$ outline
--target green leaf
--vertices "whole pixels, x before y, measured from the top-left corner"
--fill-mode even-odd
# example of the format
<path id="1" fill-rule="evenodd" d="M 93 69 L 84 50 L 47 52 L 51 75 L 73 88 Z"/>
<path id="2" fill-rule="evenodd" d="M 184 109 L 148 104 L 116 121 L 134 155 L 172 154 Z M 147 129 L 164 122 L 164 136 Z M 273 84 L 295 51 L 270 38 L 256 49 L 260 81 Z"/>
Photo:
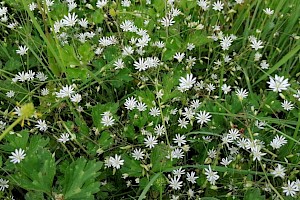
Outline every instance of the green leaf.
<path id="1" fill-rule="evenodd" d="M 124 129 L 123 133 L 125 137 L 131 140 L 133 140 L 136 136 L 135 130 L 133 125 L 127 125 L 129 126 L 125 126 Z"/>
<path id="2" fill-rule="evenodd" d="M 104 14 L 102 10 L 98 9 L 95 9 L 97 10 L 91 15 L 92 20 L 91 21 L 95 23 L 95 24 L 102 23 L 104 19 Z"/>
<path id="3" fill-rule="evenodd" d="M 87 63 L 92 60 L 95 54 L 94 53 L 92 50 L 91 45 L 88 43 L 84 43 L 83 45 L 79 46 L 78 51 L 79 55 L 81 56 L 81 60 L 86 63 Z"/>
<path id="4" fill-rule="evenodd" d="M 61 184 L 63 188 L 64 199 L 67 200 L 76 200 L 74 199 L 81 200 L 94 200 L 93 194 L 97 193 L 100 189 L 100 182 L 95 180 L 99 175 L 99 171 L 104 163 L 100 162 L 96 162 L 95 160 L 88 161 L 83 158 L 79 158 L 64 169 L 63 174 L 64 179 L 62 180 Z"/>
<path id="5" fill-rule="evenodd" d="M 156 9 L 157 13 L 161 13 L 161 11 L 163 11 L 165 7 L 165 2 L 160 0 L 154 0 L 152 4 L 155 9 Z"/>
<path id="6" fill-rule="evenodd" d="M 189 43 L 192 43 L 197 47 L 201 46 L 208 43 L 212 42 L 214 41 L 206 36 L 208 35 L 206 35 L 202 32 L 199 30 L 197 30 L 192 33 L 190 33 L 188 39 Z"/>
<path id="7" fill-rule="evenodd" d="M 30 191 L 26 193 L 25 200 L 34 200 L 32 199 L 37 200 L 44 200 L 44 197 L 42 192 L 41 192 Z"/>
<path id="8" fill-rule="evenodd" d="M 18 58 L 12 58 L 10 59 L 5 63 L 4 70 L 10 71 L 19 70 L 22 66 L 22 64 Z"/>
<path id="9" fill-rule="evenodd" d="M 109 148 L 113 143 L 113 139 L 110 133 L 106 131 L 103 131 L 101 134 L 100 139 L 98 141 L 99 144 L 102 149 L 104 149 L 104 150 Z"/>
<path id="10" fill-rule="evenodd" d="M 115 46 L 109 46 L 105 48 L 103 52 L 103 58 L 108 62 L 112 62 L 116 57 L 116 55 L 118 55 L 119 48 Z"/>
<path id="11" fill-rule="evenodd" d="M 75 79 L 79 79 L 83 81 L 86 81 L 87 79 L 87 73 L 86 69 L 82 68 L 69 68 L 69 66 L 66 70 L 67 77 L 71 80 Z"/>
<path id="12" fill-rule="evenodd" d="M 14 175 L 12 180 L 18 185 L 26 190 L 30 190 L 42 192 L 51 195 L 52 191 L 52 185 L 56 169 L 55 161 L 50 152 L 50 151 L 40 148 L 39 147 L 38 151 L 32 152 L 24 152 L 27 154 L 24 160 L 16 166 L 18 170 L 16 174 Z"/>
<path id="13" fill-rule="evenodd" d="M 20 148 L 24 149 L 26 148 L 29 137 L 29 132 L 26 130 L 24 130 L 16 134 L 10 135 L 9 134 L 6 138 L 9 142 L 10 146 L 11 146 L 15 149 Z"/>
<path id="14" fill-rule="evenodd" d="M 124 165 L 122 166 L 120 170 L 122 174 L 126 173 L 127 174 L 131 177 L 140 177 L 142 176 L 142 172 L 143 168 L 140 165 L 140 161 L 135 160 L 130 156 L 129 156 L 126 154 L 122 154 L 121 157 L 124 161 Z"/>
<path id="15" fill-rule="evenodd" d="M 263 200 L 266 198 L 262 195 L 261 194 L 260 189 L 256 188 L 252 188 L 254 189 L 247 190 L 246 194 L 245 192 L 244 200 Z"/>
<path id="16" fill-rule="evenodd" d="M 76 65 L 74 66 L 79 66 L 80 64 L 76 55 L 76 53 L 74 49 L 75 48 L 70 45 L 66 45 L 62 48 L 61 53 L 61 57 L 64 58 L 63 61 L 65 66 Z"/>
<path id="17" fill-rule="evenodd" d="M 172 162 L 171 160 L 166 158 L 166 156 L 170 156 L 171 151 L 169 147 L 165 144 L 157 144 L 153 149 L 150 158 L 151 164 L 153 165 L 151 171 L 156 172 L 160 172 L 172 167 Z"/>
<path id="18" fill-rule="evenodd" d="M 113 79 L 109 81 L 111 81 L 111 85 L 118 88 L 119 87 L 123 85 L 124 85 L 124 83 L 132 81 L 133 79 L 130 75 L 131 71 L 127 68 L 124 69 L 120 70 L 118 74 L 112 78 Z"/>

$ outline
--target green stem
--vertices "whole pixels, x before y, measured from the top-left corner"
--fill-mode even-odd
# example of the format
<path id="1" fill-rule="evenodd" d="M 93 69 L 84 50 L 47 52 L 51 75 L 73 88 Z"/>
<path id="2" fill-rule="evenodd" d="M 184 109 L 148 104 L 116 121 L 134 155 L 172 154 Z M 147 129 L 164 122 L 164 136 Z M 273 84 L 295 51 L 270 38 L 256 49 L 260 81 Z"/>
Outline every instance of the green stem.
<path id="1" fill-rule="evenodd" d="M 6 128 L 0 136 L 0 141 L 14 128 L 17 124 L 23 120 L 23 119 L 24 118 L 20 117 L 14 121 L 8 128 Z"/>

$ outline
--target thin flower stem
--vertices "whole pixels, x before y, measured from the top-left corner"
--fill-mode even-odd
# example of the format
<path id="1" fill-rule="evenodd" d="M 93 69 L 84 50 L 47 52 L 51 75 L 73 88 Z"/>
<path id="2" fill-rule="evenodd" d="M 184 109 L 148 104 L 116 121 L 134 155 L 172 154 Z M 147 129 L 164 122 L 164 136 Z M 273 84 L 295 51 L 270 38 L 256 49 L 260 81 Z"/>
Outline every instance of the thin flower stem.
<path id="1" fill-rule="evenodd" d="M 0 141 L 12 130 L 15 126 L 23 120 L 25 119 L 22 117 L 20 117 L 16 119 L 10 126 L 6 128 L 0 136 Z"/>

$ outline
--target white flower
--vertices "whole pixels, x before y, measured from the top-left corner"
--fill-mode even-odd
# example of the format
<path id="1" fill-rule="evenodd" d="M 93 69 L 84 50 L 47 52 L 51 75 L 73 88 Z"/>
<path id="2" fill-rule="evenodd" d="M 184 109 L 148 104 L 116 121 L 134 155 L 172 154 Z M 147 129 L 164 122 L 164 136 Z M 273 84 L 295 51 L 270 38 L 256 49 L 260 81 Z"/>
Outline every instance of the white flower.
<path id="1" fill-rule="evenodd" d="M 179 200 L 180 197 L 175 195 L 172 195 L 170 200 Z M 149 0 L 149 1 L 150 1 L 151 0 Z"/>
<path id="2" fill-rule="evenodd" d="M 24 55 L 28 53 L 27 52 L 29 48 L 28 47 L 24 45 L 25 46 L 19 46 L 18 50 L 16 50 L 16 53 L 20 55 Z"/>
<path id="3" fill-rule="evenodd" d="M 176 148 L 171 152 L 171 158 L 175 158 L 180 159 L 184 157 L 184 154 L 182 149 Z"/>
<path id="4" fill-rule="evenodd" d="M 215 90 L 215 86 L 211 83 L 207 84 L 206 83 L 206 88 L 205 89 L 209 92 L 213 92 L 211 91 Z"/>
<path id="5" fill-rule="evenodd" d="M 15 110 L 14 114 L 18 114 L 16 115 L 20 116 L 22 115 L 21 108 L 19 107 L 15 107 L 14 110 Z"/>
<path id="6" fill-rule="evenodd" d="M 9 161 L 15 164 L 18 163 L 19 163 L 24 159 L 26 155 L 24 149 L 23 151 L 20 147 L 19 149 L 15 149 L 15 152 L 12 152 L 12 155 L 8 157 L 12 160 Z"/>
<path id="7" fill-rule="evenodd" d="M 203 0 L 198 0 L 197 2 L 198 6 L 199 6 L 205 11 L 207 11 L 209 7 L 209 1 Z"/>
<path id="8" fill-rule="evenodd" d="M 38 130 L 45 132 L 48 128 L 48 127 L 45 120 L 42 120 L 40 119 L 36 122 L 39 124 L 34 125 L 38 128 L 40 129 Z"/>
<path id="9" fill-rule="evenodd" d="M 286 187 L 282 187 L 283 191 L 283 194 L 284 192 L 286 196 L 290 196 L 294 197 L 299 190 L 298 186 L 297 186 L 295 181 L 292 181 L 292 183 L 289 179 Z"/>
<path id="10" fill-rule="evenodd" d="M 178 146 L 181 147 L 181 145 L 185 145 L 186 143 L 185 137 L 186 139 L 185 135 L 176 134 L 175 137 L 176 138 L 173 138 L 175 144 L 176 142 Z"/>
<path id="11" fill-rule="evenodd" d="M 195 172 L 192 171 L 191 173 L 187 172 L 187 180 L 192 183 L 196 183 L 196 179 L 200 177 L 195 176 Z"/>
<path id="12" fill-rule="evenodd" d="M 123 69 L 125 67 L 124 64 L 123 60 L 120 58 L 116 60 L 113 65 L 115 66 L 115 69 Z"/>
<path id="13" fill-rule="evenodd" d="M 162 98 L 164 94 L 162 89 L 161 89 L 157 92 L 156 93 L 156 98 L 158 99 L 162 99 Z"/>
<path id="14" fill-rule="evenodd" d="M 297 98 L 299 102 L 300 100 L 300 90 L 297 90 L 296 94 L 293 94 L 293 97 Z"/>
<path id="15" fill-rule="evenodd" d="M 191 51 L 192 50 L 196 47 L 195 46 L 193 43 L 188 43 L 187 46 L 187 50 Z"/>
<path id="16" fill-rule="evenodd" d="M 48 76 L 47 78 L 47 74 L 46 76 L 43 72 L 39 72 L 36 74 L 36 78 L 40 79 L 38 80 L 42 82 L 43 82 L 47 80 Z"/>
<path id="17" fill-rule="evenodd" d="M 48 95 L 49 94 L 49 90 L 47 88 L 43 88 L 41 91 L 41 95 L 44 96 Z"/>
<path id="18" fill-rule="evenodd" d="M 191 101 L 191 103 L 190 107 L 194 109 L 198 109 L 196 108 L 200 107 L 201 103 L 198 99 Z"/>
<path id="19" fill-rule="evenodd" d="M 81 27 L 86 28 L 88 27 L 88 22 L 86 18 L 83 18 L 78 21 L 78 22 Z"/>
<path id="20" fill-rule="evenodd" d="M 4 15 L 6 15 L 6 14 L 8 11 L 7 7 L 3 7 L 1 8 L 0 6 L 0 17 Z"/>
<path id="21" fill-rule="evenodd" d="M 222 38 L 220 44 L 223 50 L 228 50 L 231 45 L 233 41 L 231 37 L 230 36 L 226 36 Z"/>
<path id="22" fill-rule="evenodd" d="M 107 36 L 103 37 L 99 39 L 99 43 L 100 45 L 105 47 L 108 46 L 112 45 L 117 44 L 118 41 L 117 40 L 115 36 L 113 36 L 105 37 Z"/>
<path id="23" fill-rule="evenodd" d="M 160 111 L 159 108 L 155 107 L 154 107 L 152 108 L 151 108 L 149 113 L 150 115 L 155 117 L 160 115 Z"/>
<path id="24" fill-rule="evenodd" d="M 17 82 L 18 81 L 23 82 L 27 80 L 28 78 L 27 74 L 23 71 L 22 72 L 18 72 L 17 76 L 16 74 L 15 76 L 12 80 L 13 82 Z"/>
<path id="25" fill-rule="evenodd" d="M 261 49 L 265 46 L 261 45 L 264 43 L 260 40 L 256 40 L 258 39 L 254 38 L 250 40 L 251 44 L 250 46 L 257 51 L 259 49 Z"/>
<path id="26" fill-rule="evenodd" d="M 256 52 L 254 56 L 254 61 L 259 61 L 261 59 L 262 55 L 261 53 L 257 52 Z"/>
<path id="27" fill-rule="evenodd" d="M 59 142 L 65 143 L 70 140 L 69 137 L 70 135 L 67 133 L 63 134 L 62 135 L 61 133 L 60 138 L 57 139 L 58 143 Z"/>
<path id="28" fill-rule="evenodd" d="M 196 82 L 196 78 L 193 77 L 193 74 L 187 74 L 186 78 L 182 77 L 178 80 L 180 81 L 179 87 L 181 91 L 186 91 L 193 87 L 193 84 L 197 83 Z"/>
<path id="29" fill-rule="evenodd" d="M 288 82 L 288 79 L 284 79 L 284 76 L 281 77 L 277 75 L 275 75 L 275 78 L 270 77 L 270 81 L 266 83 L 270 84 L 269 85 L 270 90 L 271 89 L 275 92 L 280 92 L 284 90 L 287 90 L 290 85 Z"/>
<path id="30" fill-rule="evenodd" d="M 222 144 L 224 144 L 228 146 L 229 146 L 230 143 L 233 143 L 233 139 L 229 134 L 225 134 L 224 136 L 223 134 L 221 141 L 222 139 Z"/>
<path id="31" fill-rule="evenodd" d="M 0 131 L 5 129 L 6 123 L 2 121 L 0 121 Z"/>
<path id="32" fill-rule="evenodd" d="M 199 111 L 201 112 L 196 114 L 197 123 L 200 123 L 202 126 L 205 122 L 206 123 L 210 121 L 212 120 L 210 119 L 211 117 L 210 113 L 205 111 Z"/>
<path id="33" fill-rule="evenodd" d="M 190 120 L 194 118 L 195 112 L 192 108 L 189 108 L 185 107 L 183 112 L 182 113 L 183 116 Z"/>
<path id="34" fill-rule="evenodd" d="M 103 51 L 104 49 L 100 47 L 98 47 L 97 49 L 96 47 L 95 53 L 96 55 L 100 55 Z"/>
<path id="35" fill-rule="evenodd" d="M 240 101 L 241 101 L 248 96 L 248 92 L 244 89 L 242 87 L 241 89 L 237 89 L 236 91 L 236 95 L 237 95 Z"/>
<path id="36" fill-rule="evenodd" d="M 31 70 L 30 70 L 24 75 L 27 76 L 27 80 L 33 80 L 34 78 L 35 72 L 34 72 Z"/>
<path id="37" fill-rule="evenodd" d="M 72 13 L 68 13 L 68 16 L 64 16 L 64 19 L 62 19 L 62 24 L 65 26 L 69 26 L 71 27 L 75 25 L 77 21 L 77 15 L 74 13 L 70 14 Z"/>
<path id="38" fill-rule="evenodd" d="M 148 146 L 150 149 L 153 148 L 157 143 L 158 145 L 158 142 L 154 136 L 150 135 L 148 135 L 147 138 L 144 138 L 144 142 L 147 148 Z"/>
<path id="39" fill-rule="evenodd" d="M 164 135 L 166 133 L 166 129 L 165 129 L 164 125 L 161 125 L 159 124 L 155 126 L 154 131 L 158 136 Z"/>
<path id="40" fill-rule="evenodd" d="M 96 4 L 96 7 L 101 8 L 102 8 L 107 5 L 108 1 L 106 0 L 98 0 Z"/>
<path id="41" fill-rule="evenodd" d="M 216 157 L 217 153 L 215 149 L 209 149 L 207 153 L 208 157 L 212 158 L 212 159 Z"/>
<path id="42" fill-rule="evenodd" d="M 240 136 L 239 131 L 238 129 L 230 129 L 229 132 L 229 136 L 232 137 L 233 140 L 237 140 Z"/>
<path id="43" fill-rule="evenodd" d="M 287 141 L 281 134 L 280 136 L 276 135 L 274 139 L 272 140 L 270 144 L 273 148 L 274 149 L 278 149 L 282 146 L 287 143 Z"/>
<path id="44" fill-rule="evenodd" d="M 178 126 L 181 128 L 187 128 L 187 126 L 189 122 L 185 120 L 187 119 L 185 118 L 181 118 L 183 119 L 179 118 L 178 121 Z"/>
<path id="45" fill-rule="evenodd" d="M 189 199 L 194 198 L 194 191 L 191 189 L 190 188 L 187 192 L 187 194 L 189 198 Z"/>
<path id="46" fill-rule="evenodd" d="M 122 6 L 125 7 L 130 7 L 131 3 L 131 1 L 129 0 L 122 0 L 121 3 Z"/>
<path id="47" fill-rule="evenodd" d="M 260 121 L 256 120 L 255 122 L 255 126 L 259 129 L 264 129 L 264 127 L 266 124 L 266 122 L 264 121 Z"/>
<path id="48" fill-rule="evenodd" d="M 76 94 L 72 95 L 70 99 L 71 99 L 71 101 L 75 103 L 79 103 L 82 99 L 81 95 L 79 94 Z"/>
<path id="49" fill-rule="evenodd" d="M 8 98 L 11 98 L 15 96 L 15 92 L 11 90 L 7 92 L 6 95 Z"/>
<path id="50" fill-rule="evenodd" d="M 168 14 L 173 17 L 179 16 L 181 13 L 182 12 L 178 9 L 174 7 L 172 7 Z"/>
<path id="51" fill-rule="evenodd" d="M 181 166 L 179 169 L 176 169 L 172 171 L 173 175 L 176 176 L 180 176 L 185 174 L 185 170 L 184 169 L 183 170 Z"/>
<path id="52" fill-rule="evenodd" d="M 261 157 L 267 154 L 265 153 L 263 153 L 259 150 L 261 150 L 261 147 L 260 146 L 256 146 L 252 148 L 251 147 L 251 151 L 253 155 L 253 161 L 257 160 L 260 161 L 261 161 Z"/>
<path id="53" fill-rule="evenodd" d="M 285 171 L 286 171 L 284 167 L 280 164 L 277 164 L 277 167 L 270 173 L 274 175 L 274 177 L 279 177 L 283 179 L 284 179 L 285 175 Z"/>
<path id="54" fill-rule="evenodd" d="M 162 41 L 157 41 L 152 45 L 155 46 L 159 48 L 164 48 L 165 47 L 165 43 Z"/>
<path id="55" fill-rule="evenodd" d="M 217 2 L 214 2 L 212 6 L 213 6 L 213 10 L 220 11 L 224 10 L 223 9 L 224 3 L 222 3 L 222 2 L 218 0 Z"/>
<path id="56" fill-rule="evenodd" d="M 138 149 L 134 149 L 134 153 L 133 151 L 132 156 L 135 160 L 142 160 L 145 155 L 141 149 L 140 148 Z"/>
<path id="57" fill-rule="evenodd" d="M 163 26 L 166 27 L 172 26 L 175 22 L 173 18 L 174 17 L 168 16 L 164 17 L 160 20 L 160 21 Z"/>
<path id="58" fill-rule="evenodd" d="M 127 98 L 124 104 L 126 109 L 131 110 L 133 110 L 136 106 L 137 102 L 135 98 L 136 97 L 133 97 L 129 98 L 131 97 Z"/>
<path id="59" fill-rule="evenodd" d="M 145 58 L 140 57 L 138 61 L 135 61 L 133 65 L 134 65 L 136 70 L 140 71 L 144 71 L 149 68 L 148 67 L 146 60 L 143 59 Z"/>
<path id="60" fill-rule="evenodd" d="M 72 0 L 69 0 L 68 5 L 68 11 L 70 12 L 77 7 L 77 3 Z"/>
<path id="61" fill-rule="evenodd" d="M 111 126 L 114 124 L 115 118 L 114 120 L 112 116 L 109 116 L 111 115 L 109 112 L 109 115 L 104 115 L 103 116 L 101 120 L 101 123 L 104 124 L 102 125 L 106 127 Z"/>
<path id="62" fill-rule="evenodd" d="M 269 9 L 271 8 L 267 8 L 262 10 L 266 13 L 264 14 L 270 15 L 274 14 L 274 10 Z"/>
<path id="63" fill-rule="evenodd" d="M 234 1 L 238 4 L 240 4 L 244 3 L 244 0 L 236 0 Z"/>
<path id="64" fill-rule="evenodd" d="M 71 84 L 70 86 L 67 85 L 63 87 L 60 91 L 55 93 L 57 98 L 71 97 L 71 96 L 74 92 L 74 88 Z"/>
<path id="65" fill-rule="evenodd" d="M 215 185 L 217 179 L 218 181 L 219 177 L 219 175 L 218 177 L 217 172 L 213 172 L 210 165 L 209 166 L 208 168 L 205 168 L 205 174 L 208 181 L 213 185 Z"/>
<path id="66" fill-rule="evenodd" d="M 3 191 L 7 188 L 9 188 L 8 182 L 10 181 L 8 180 L 7 180 L 0 178 L 0 191 Z"/>
<path id="67" fill-rule="evenodd" d="M 181 53 L 177 52 L 176 54 L 175 52 L 174 59 L 177 59 L 179 63 L 180 62 L 183 60 L 183 59 L 185 55 L 185 53 Z"/>
<path id="68" fill-rule="evenodd" d="M 219 163 L 225 166 L 226 168 L 232 161 L 233 160 L 229 160 L 227 156 L 226 158 L 222 158 L 222 161 Z"/>
<path id="69" fill-rule="evenodd" d="M 137 102 L 136 107 L 139 111 L 145 111 L 147 109 L 147 105 L 145 103 L 141 102 Z"/>
<path id="70" fill-rule="evenodd" d="M 127 56 L 133 54 L 134 51 L 132 47 L 130 46 L 125 46 L 122 51 L 122 55 L 125 56 Z"/>
<path id="71" fill-rule="evenodd" d="M 115 153 L 115 157 L 110 157 L 110 162 L 113 168 L 120 169 L 121 165 L 124 165 L 124 160 L 121 159 L 121 156 L 120 156 L 116 154 Z"/>
<path id="72" fill-rule="evenodd" d="M 223 90 L 224 94 L 226 94 L 230 92 L 231 90 L 231 86 L 227 86 L 227 84 L 223 84 L 221 88 Z"/>
<path id="73" fill-rule="evenodd" d="M 182 186 L 183 182 L 181 181 L 180 180 L 180 176 L 175 176 L 169 180 L 170 186 L 172 189 L 179 190 Z"/>
<path id="74" fill-rule="evenodd" d="M 261 64 L 260 62 L 261 69 L 268 69 L 269 68 L 269 64 L 265 61 L 267 60 L 262 60 Z"/>
<path id="75" fill-rule="evenodd" d="M 295 105 L 291 102 L 286 100 L 283 100 L 285 101 L 281 103 L 282 108 L 287 111 L 293 110 L 294 106 Z"/>

